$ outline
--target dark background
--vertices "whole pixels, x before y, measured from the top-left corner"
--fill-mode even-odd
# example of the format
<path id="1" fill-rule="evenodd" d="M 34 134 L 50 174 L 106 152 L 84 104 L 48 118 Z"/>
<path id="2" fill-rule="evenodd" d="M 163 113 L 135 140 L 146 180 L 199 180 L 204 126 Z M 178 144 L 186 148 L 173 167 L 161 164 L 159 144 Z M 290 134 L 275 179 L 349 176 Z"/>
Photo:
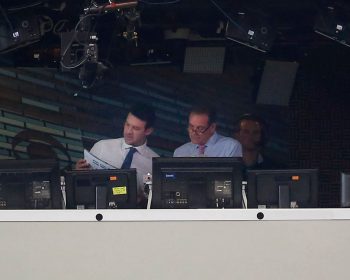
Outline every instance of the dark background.
<path id="1" fill-rule="evenodd" d="M 292 168 L 320 168 L 320 207 L 339 207 L 340 172 L 350 169 L 349 81 L 350 67 L 350 49 L 347 45 L 350 41 L 350 25 L 349 6 L 343 1 L 276 1 L 272 0 L 254 1 L 184 1 L 140 1 L 135 9 L 109 12 L 102 16 L 97 16 L 86 29 L 98 35 L 98 61 L 106 70 L 96 71 L 84 64 L 68 71 L 60 66 L 61 52 L 67 45 L 61 44 L 62 33 L 73 29 L 84 14 L 84 8 L 105 5 L 104 1 L 3 1 L 0 22 L 1 44 L 9 43 L 6 33 L 9 29 L 5 14 L 15 29 L 26 19 L 33 29 L 23 33 L 28 34 L 34 30 L 36 19 L 41 30 L 35 44 L 28 36 L 12 45 L 13 49 L 0 55 L 0 74 L 1 128 L 0 154 L 2 158 L 15 158 L 14 150 L 22 157 L 28 157 L 28 142 L 24 142 L 13 148 L 11 144 L 18 133 L 30 129 L 42 131 L 60 141 L 66 149 L 73 161 L 81 157 L 83 147 L 88 148 L 99 138 L 120 137 L 124 118 L 129 106 L 135 101 L 150 102 L 157 110 L 158 121 L 156 133 L 149 140 L 149 144 L 163 155 L 171 155 L 174 148 L 187 141 L 186 122 L 188 109 L 197 100 L 205 100 L 216 105 L 219 112 L 219 129 L 221 133 L 232 137 L 234 122 L 242 113 L 257 112 L 269 122 L 269 140 L 265 154 L 275 161 Z M 288 88 L 285 83 L 280 85 L 277 91 L 273 91 L 284 70 L 288 70 L 291 62 L 298 65 L 295 79 L 291 78 L 292 89 Z M 270 105 L 258 102 L 262 77 L 267 70 L 272 78 L 265 85 L 267 92 L 271 88 Z M 273 42 L 263 51 L 250 48 L 269 40 Z M 254 30 L 256 35 L 250 44 L 243 35 L 249 30 Z M 271 104 L 280 98 L 277 94 L 286 94 L 287 104 Z M 268 62 L 279 62 L 281 68 L 265 69 Z M 57 151 L 63 165 L 70 164 L 68 157 Z M 322 30 L 334 39 L 318 34 L 314 30 Z M 342 24 L 343 31 L 336 33 L 336 24 Z M 83 68 L 90 80 L 84 83 Z M 137 32 L 137 40 L 132 38 L 130 30 Z M 225 31 L 228 25 L 238 33 Z M 217 49 L 224 50 L 224 57 L 217 53 Z M 204 68 L 211 73 L 201 73 Z"/>

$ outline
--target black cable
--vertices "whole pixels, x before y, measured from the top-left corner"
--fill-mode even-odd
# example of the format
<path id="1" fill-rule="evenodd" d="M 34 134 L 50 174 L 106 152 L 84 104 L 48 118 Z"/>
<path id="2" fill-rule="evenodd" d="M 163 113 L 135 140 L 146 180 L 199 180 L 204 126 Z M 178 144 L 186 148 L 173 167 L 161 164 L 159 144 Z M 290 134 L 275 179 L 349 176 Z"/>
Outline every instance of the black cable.
<path id="1" fill-rule="evenodd" d="M 88 59 L 88 57 L 86 56 L 78 62 L 74 64 L 68 65 L 69 66 L 65 65 L 64 64 L 61 60 L 61 64 L 64 68 L 69 69 L 73 69 L 78 67 L 84 64 Z"/>
<path id="2" fill-rule="evenodd" d="M 86 15 L 81 18 L 77 23 L 74 29 L 74 34 L 71 39 L 67 45 L 67 46 L 63 53 L 62 52 L 62 57 L 64 57 L 71 46 L 76 39 L 77 39 L 76 36 L 78 32 L 78 30 L 77 30 L 82 21 L 89 17 L 93 16 L 97 16 L 93 14 L 88 14 L 90 15 Z M 79 43 L 81 44 L 82 43 L 78 41 L 78 43 Z"/>
<path id="3" fill-rule="evenodd" d="M 19 6 L 6 9 L 9 11 L 16 11 L 20 10 L 34 7 L 42 4 L 44 2 L 42 1 L 38 1 L 38 2 L 26 5 L 27 6 Z"/>
<path id="4" fill-rule="evenodd" d="M 0 10 L 7 23 L 10 28 L 12 33 L 14 32 L 14 28 L 6 13 L 6 12 L 0 3 Z"/>
<path id="5" fill-rule="evenodd" d="M 65 65 L 63 61 L 63 59 L 72 45 L 75 40 L 79 45 L 86 47 L 88 44 L 84 42 L 80 41 L 77 35 L 79 32 L 78 30 L 79 26 L 86 18 L 91 17 L 104 15 L 105 9 L 109 4 L 104 4 L 101 8 L 97 14 L 88 14 L 89 11 L 91 7 L 95 4 L 93 0 L 91 2 L 90 0 L 90 5 L 86 13 L 88 13 L 79 19 L 74 29 L 74 33 L 71 39 L 67 45 L 67 46 L 61 56 L 62 58 L 60 63 L 64 68 L 71 69 L 76 68 L 80 66 L 85 63 L 88 59 L 87 55 L 84 56 L 80 61 L 70 65 Z M 96 27 L 96 23 L 88 32 L 89 34 L 93 32 L 95 32 L 94 31 Z"/>
<path id="6" fill-rule="evenodd" d="M 52 33 L 56 35 L 57 35 L 62 32 L 63 28 L 64 28 L 66 23 L 69 23 L 69 20 L 67 19 L 62 19 L 58 21 L 57 21 L 53 28 L 53 29 Z"/>
<path id="7" fill-rule="evenodd" d="M 245 31 L 244 30 L 244 28 L 242 28 L 242 26 L 235 22 L 230 15 L 223 10 L 214 0 L 211 0 L 211 1 L 222 14 L 234 25 L 241 30 Z"/>
<path id="8" fill-rule="evenodd" d="M 64 58 L 74 41 L 75 41 L 80 45 L 86 47 L 88 44 L 81 42 L 78 37 L 77 39 L 77 34 L 79 33 L 78 29 L 80 24 L 87 18 L 90 17 L 99 16 L 103 15 L 103 13 L 107 4 L 105 4 L 102 8 L 98 14 L 87 14 L 82 17 L 77 23 L 74 29 L 74 33 L 66 48 L 60 57 Z M 62 58 L 60 64 L 64 67 L 68 69 L 72 69 L 76 68 L 80 66 L 87 61 L 88 57 L 86 56 L 85 56 L 78 62 L 74 64 L 70 65 L 65 65 Z M 95 30 L 95 26 L 88 32 L 89 34 Z M 93 1 L 91 1 L 91 4 L 93 4 Z"/>

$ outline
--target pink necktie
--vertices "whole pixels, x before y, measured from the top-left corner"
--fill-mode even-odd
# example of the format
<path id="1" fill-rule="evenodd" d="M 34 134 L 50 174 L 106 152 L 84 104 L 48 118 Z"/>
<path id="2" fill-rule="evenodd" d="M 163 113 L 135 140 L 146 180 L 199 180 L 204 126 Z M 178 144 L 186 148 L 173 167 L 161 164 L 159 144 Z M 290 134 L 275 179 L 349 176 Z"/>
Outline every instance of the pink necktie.
<path id="1" fill-rule="evenodd" d="M 206 146 L 204 145 L 198 145 L 198 151 L 199 155 L 204 155 L 204 153 Z"/>

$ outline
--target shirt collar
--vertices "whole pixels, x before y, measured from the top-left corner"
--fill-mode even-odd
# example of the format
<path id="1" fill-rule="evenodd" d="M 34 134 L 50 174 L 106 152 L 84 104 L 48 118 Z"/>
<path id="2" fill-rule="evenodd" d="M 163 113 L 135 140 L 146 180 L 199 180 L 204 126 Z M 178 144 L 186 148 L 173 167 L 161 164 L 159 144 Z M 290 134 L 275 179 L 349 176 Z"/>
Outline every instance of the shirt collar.
<path id="1" fill-rule="evenodd" d="M 207 147 L 213 146 L 217 141 L 218 137 L 219 137 L 217 133 L 215 132 L 208 140 L 206 144 L 204 145 Z M 199 146 L 198 144 L 197 147 Z"/>
<path id="2" fill-rule="evenodd" d="M 204 145 L 206 148 L 213 146 L 217 141 L 219 137 L 219 135 L 215 132 L 208 140 Z M 200 145 L 198 144 L 196 144 L 190 143 L 194 146 L 192 146 L 194 150 L 198 150 Z"/>
<path id="3" fill-rule="evenodd" d="M 147 141 L 142 145 L 136 147 L 128 144 L 126 143 L 124 138 L 123 137 L 122 146 L 122 150 L 127 150 L 131 148 L 132 147 L 134 147 L 137 151 L 138 153 L 143 154 L 145 151 L 147 145 Z"/>

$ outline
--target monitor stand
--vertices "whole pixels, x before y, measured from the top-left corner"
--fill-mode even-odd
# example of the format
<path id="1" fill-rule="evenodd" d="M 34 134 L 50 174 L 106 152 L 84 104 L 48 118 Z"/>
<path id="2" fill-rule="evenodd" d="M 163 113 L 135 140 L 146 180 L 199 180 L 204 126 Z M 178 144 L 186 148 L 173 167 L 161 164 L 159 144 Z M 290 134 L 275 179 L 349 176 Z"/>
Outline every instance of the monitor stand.
<path id="1" fill-rule="evenodd" d="M 280 185 L 278 186 L 279 190 L 279 208 L 290 208 L 290 200 L 289 185 Z"/>
<path id="2" fill-rule="evenodd" d="M 96 209 L 106 209 L 107 207 L 107 188 L 104 186 L 96 186 L 96 192 L 95 203 Z"/>

